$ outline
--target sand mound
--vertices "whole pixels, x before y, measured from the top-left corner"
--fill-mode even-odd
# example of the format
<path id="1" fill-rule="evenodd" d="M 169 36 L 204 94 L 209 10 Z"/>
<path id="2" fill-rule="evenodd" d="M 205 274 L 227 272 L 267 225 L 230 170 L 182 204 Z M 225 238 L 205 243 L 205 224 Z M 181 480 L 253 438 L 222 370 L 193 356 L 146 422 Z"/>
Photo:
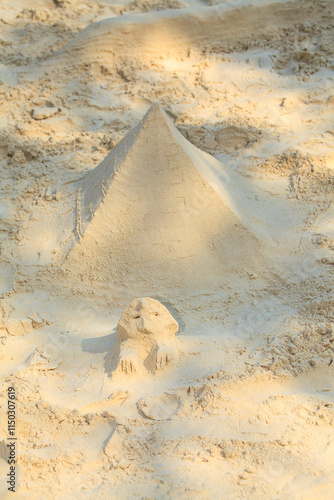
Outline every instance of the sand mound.
<path id="1" fill-rule="evenodd" d="M 301 17 L 312 15 L 318 17 L 319 13 L 314 9 L 314 2 L 310 1 L 284 2 L 266 3 L 254 6 L 245 4 L 241 9 L 224 4 L 208 7 L 192 7 L 187 9 L 152 12 L 145 15 L 122 16 L 108 19 L 90 25 L 67 44 L 54 57 L 58 59 L 69 58 L 77 63 L 82 60 L 103 61 L 107 58 L 116 60 L 119 56 L 116 50 L 121 49 L 123 53 L 148 53 L 157 55 L 177 53 L 186 55 L 189 49 L 218 46 L 216 44 L 239 41 L 240 45 L 245 42 L 245 38 L 241 42 L 240 37 L 252 38 L 255 34 L 259 37 L 259 31 L 268 35 L 274 19 L 275 28 L 285 27 Z M 261 25 L 259 26 L 259 17 L 261 17 Z"/>
<path id="2" fill-rule="evenodd" d="M 91 279 L 119 283 L 125 278 L 131 281 L 161 283 L 165 286 L 181 283 L 212 282 L 226 274 L 251 263 L 253 254 L 259 263 L 257 240 L 240 222 L 218 193 L 200 173 L 205 173 L 209 179 L 209 170 L 204 168 L 210 163 L 220 163 L 187 142 L 171 123 L 159 105 L 153 105 L 142 120 L 83 182 L 76 194 L 75 210 L 66 213 L 66 225 L 75 222 L 74 232 L 64 242 L 65 247 L 78 241 L 69 255 L 66 266 L 74 273 L 80 275 L 88 273 Z"/>
<path id="3" fill-rule="evenodd" d="M 129 61 L 120 66 L 116 63 L 126 56 L 132 57 L 142 55 L 158 59 L 167 56 L 189 57 L 191 51 L 229 53 L 233 50 L 240 51 L 254 47 L 254 38 L 258 39 L 256 46 L 268 47 L 275 39 L 282 39 L 295 24 L 308 21 L 311 15 L 313 21 L 325 19 L 333 13 L 331 6 L 323 4 L 319 9 L 313 0 L 299 0 L 294 2 L 270 2 L 247 5 L 247 1 L 233 6 L 229 2 L 209 7 L 205 6 L 148 13 L 144 15 L 129 15 L 106 19 L 90 25 L 56 53 L 52 60 L 54 62 L 78 66 L 84 62 L 104 64 L 113 74 L 117 70 L 125 80 L 131 80 Z"/>

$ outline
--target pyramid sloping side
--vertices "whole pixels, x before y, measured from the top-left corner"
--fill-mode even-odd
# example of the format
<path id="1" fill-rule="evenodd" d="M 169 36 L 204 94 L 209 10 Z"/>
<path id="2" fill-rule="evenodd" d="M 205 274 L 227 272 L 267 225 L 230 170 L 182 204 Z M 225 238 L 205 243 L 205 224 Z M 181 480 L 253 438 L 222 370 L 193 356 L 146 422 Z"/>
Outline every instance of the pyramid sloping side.
<path id="1" fill-rule="evenodd" d="M 246 245 L 250 250 L 255 244 L 255 237 L 245 238 L 246 230 L 217 193 L 203 177 L 175 134 L 172 127 L 159 107 L 153 107 L 142 123 L 137 136 L 119 168 L 114 171 L 112 180 L 102 201 L 96 210 L 82 238 L 69 255 L 69 261 L 72 269 L 85 270 L 92 278 L 116 282 L 123 276 L 138 282 L 150 278 L 156 283 L 163 280 L 172 282 L 179 279 L 192 281 L 200 275 L 211 279 L 212 273 L 220 275 L 238 264 L 246 253 Z M 90 181 L 87 191 L 96 185 Z"/>
<path id="2" fill-rule="evenodd" d="M 87 176 L 82 185 L 80 191 L 80 224 L 78 230 L 82 236 L 100 204 L 106 195 L 115 174 L 123 163 L 125 158 L 135 141 L 146 118 L 146 115 L 116 146 L 94 170 Z"/>
<path id="3" fill-rule="evenodd" d="M 103 161 L 84 178 L 72 184 L 71 190 L 65 201 L 64 207 L 60 216 L 60 225 L 62 229 L 61 234 L 59 239 L 61 251 L 65 254 L 73 248 L 76 243 L 80 240 L 93 217 L 98 207 L 103 200 L 107 192 L 115 174 L 122 164 L 127 154 L 136 140 L 141 128 L 145 122 L 150 112 L 150 109 L 140 122 L 127 133 L 114 149 L 110 151 Z"/>

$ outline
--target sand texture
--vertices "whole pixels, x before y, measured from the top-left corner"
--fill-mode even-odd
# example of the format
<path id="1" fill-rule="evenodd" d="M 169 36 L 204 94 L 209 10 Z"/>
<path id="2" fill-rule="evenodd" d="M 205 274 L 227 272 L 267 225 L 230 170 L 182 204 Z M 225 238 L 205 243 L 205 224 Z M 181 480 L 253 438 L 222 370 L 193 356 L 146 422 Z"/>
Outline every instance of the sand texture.
<path id="1" fill-rule="evenodd" d="M 161 500 L 251 499 L 332 500 L 334 485 L 334 213 L 333 86 L 334 52 L 334 3 L 329 0 L 151 0 L 38 0 L 32 4 L 21 0 L 0 3 L 0 170 L 0 498 L 68 500 L 72 499 Z M 8 401 L 15 388 L 15 494 L 8 490 L 9 458 Z"/>

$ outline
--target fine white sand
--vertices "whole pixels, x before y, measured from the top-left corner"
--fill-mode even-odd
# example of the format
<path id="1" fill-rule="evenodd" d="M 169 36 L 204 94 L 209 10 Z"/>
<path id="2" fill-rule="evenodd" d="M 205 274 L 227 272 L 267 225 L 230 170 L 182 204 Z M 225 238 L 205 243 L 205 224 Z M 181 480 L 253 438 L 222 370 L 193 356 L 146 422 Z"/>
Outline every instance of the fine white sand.
<path id="1" fill-rule="evenodd" d="M 38 0 L 31 5 L 21 0 L 0 4 L 0 164 L 1 168 L 0 229 L 0 423 L 0 498 L 7 498 L 8 451 L 7 388 L 14 385 L 17 397 L 17 499 L 59 499 L 214 499 L 332 499 L 334 484 L 334 315 L 333 282 L 334 217 L 333 198 L 334 10 L 332 1 L 156 0 L 112 1 Z M 174 359 L 160 370 L 134 373 L 118 370 L 120 347 L 116 327 L 126 307 L 139 296 L 159 300 L 178 323 Z"/>

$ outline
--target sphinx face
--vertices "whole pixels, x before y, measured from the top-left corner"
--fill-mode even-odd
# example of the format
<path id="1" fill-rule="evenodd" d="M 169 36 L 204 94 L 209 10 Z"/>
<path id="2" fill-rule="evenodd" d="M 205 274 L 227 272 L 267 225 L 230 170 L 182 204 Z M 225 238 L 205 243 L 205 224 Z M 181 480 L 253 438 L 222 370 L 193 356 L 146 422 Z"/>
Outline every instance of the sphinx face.
<path id="1" fill-rule="evenodd" d="M 122 316 L 117 327 L 119 338 L 121 342 L 130 338 L 134 339 L 138 339 L 147 337 L 159 339 L 169 339 L 178 331 L 178 324 L 163 304 L 156 300 L 146 297 L 144 298 L 136 299 L 127 307 Z"/>

